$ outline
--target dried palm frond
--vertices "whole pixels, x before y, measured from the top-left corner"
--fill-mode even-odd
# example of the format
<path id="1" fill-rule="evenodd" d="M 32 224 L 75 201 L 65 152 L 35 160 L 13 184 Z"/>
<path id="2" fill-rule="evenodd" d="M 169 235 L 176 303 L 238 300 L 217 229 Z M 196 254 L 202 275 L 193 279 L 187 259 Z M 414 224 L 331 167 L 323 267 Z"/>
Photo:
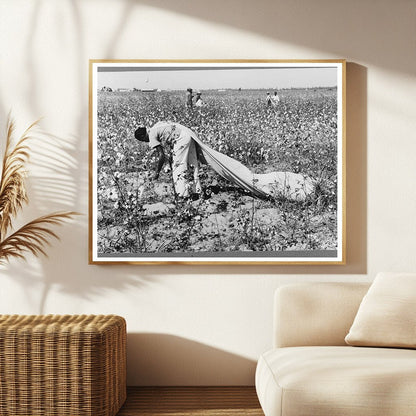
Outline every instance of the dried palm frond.
<path id="1" fill-rule="evenodd" d="M 9 236 L 4 240 L 0 242 L 0 264 L 5 263 L 11 257 L 24 258 L 24 252 L 30 252 L 35 255 L 44 254 L 46 257 L 45 246 L 50 245 L 49 238 L 53 237 L 60 240 L 57 234 L 49 228 L 49 226 L 62 224 L 64 220 L 68 219 L 77 214 L 76 212 L 58 212 L 43 216 L 31 221 Z"/>
<path id="2" fill-rule="evenodd" d="M 0 240 L 5 235 L 12 224 L 12 219 L 28 200 L 25 185 L 25 179 L 27 175 L 25 166 L 29 158 L 29 149 L 25 142 L 29 137 L 30 132 L 37 122 L 33 123 L 23 134 L 13 147 L 13 134 L 15 129 L 14 122 L 9 118 L 7 130 L 6 146 L 3 158 L 2 169 L 0 183 Z"/>
<path id="3" fill-rule="evenodd" d="M 59 224 L 79 213 L 70 211 L 64 212 L 58 212 L 43 216 L 31 221 L 14 232 L 5 238 L 6 235 L 12 226 L 12 219 L 24 205 L 28 203 L 28 199 L 25 186 L 25 180 L 27 176 L 26 165 L 29 158 L 29 148 L 25 142 L 31 137 L 31 131 L 37 122 L 30 125 L 16 143 L 17 144 L 13 145 L 14 122 L 9 117 L 5 150 L 3 158 L 2 169 L 0 181 L 0 264 L 7 262 L 11 257 L 24 258 L 24 253 L 29 252 L 35 255 L 42 254 L 46 256 L 45 247 L 50 244 L 49 239 L 54 238 L 59 239 L 56 233 L 49 228 Z"/>

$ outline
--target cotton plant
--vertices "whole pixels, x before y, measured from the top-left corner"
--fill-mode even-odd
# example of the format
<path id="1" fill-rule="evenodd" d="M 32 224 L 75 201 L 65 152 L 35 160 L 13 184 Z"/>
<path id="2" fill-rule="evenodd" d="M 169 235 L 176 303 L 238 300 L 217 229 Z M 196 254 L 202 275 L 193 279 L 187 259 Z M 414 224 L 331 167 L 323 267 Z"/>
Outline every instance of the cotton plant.
<path id="1" fill-rule="evenodd" d="M 25 254 L 31 253 L 36 256 L 42 255 L 46 256 L 46 248 L 50 243 L 51 238 L 59 239 L 58 235 L 53 231 L 53 227 L 60 224 L 78 214 L 72 211 L 56 212 L 39 217 L 25 224 L 17 230 L 13 230 L 13 220 L 29 201 L 26 189 L 26 183 L 27 171 L 26 166 L 30 155 L 27 143 L 32 137 L 32 132 L 37 123 L 35 122 L 27 128 L 19 139 L 14 140 L 15 130 L 15 122 L 9 117 L 7 125 L 7 131 L 5 148 L 2 160 L 2 166 L 0 182 L 0 265 L 8 262 L 10 258 L 25 258 Z"/>

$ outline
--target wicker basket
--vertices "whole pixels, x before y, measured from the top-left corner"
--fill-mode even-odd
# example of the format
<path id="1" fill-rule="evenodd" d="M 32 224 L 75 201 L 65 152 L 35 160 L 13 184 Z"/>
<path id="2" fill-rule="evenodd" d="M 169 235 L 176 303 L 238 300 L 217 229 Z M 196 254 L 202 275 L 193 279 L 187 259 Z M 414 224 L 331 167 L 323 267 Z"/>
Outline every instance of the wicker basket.
<path id="1" fill-rule="evenodd" d="M 0 315 L 0 415 L 17 416 L 56 416 L 60 415 L 77 416 L 114 416 L 118 411 L 126 399 L 126 323 L 122 317 L 111 315 L 48 315 L 40 316 Z"/>

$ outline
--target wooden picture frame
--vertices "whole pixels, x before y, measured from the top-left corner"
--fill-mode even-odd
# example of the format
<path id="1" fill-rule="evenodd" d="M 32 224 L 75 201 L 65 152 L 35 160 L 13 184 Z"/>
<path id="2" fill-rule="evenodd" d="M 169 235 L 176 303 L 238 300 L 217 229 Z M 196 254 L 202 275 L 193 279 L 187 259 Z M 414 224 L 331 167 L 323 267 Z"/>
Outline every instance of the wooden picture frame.
<path id="1" fill-rule="evenodd" d="M 89 263 L 96 264 L 345 264 L 345 130 L 346 64 L 344 60 L 90 60 L 89 111 Z"/>

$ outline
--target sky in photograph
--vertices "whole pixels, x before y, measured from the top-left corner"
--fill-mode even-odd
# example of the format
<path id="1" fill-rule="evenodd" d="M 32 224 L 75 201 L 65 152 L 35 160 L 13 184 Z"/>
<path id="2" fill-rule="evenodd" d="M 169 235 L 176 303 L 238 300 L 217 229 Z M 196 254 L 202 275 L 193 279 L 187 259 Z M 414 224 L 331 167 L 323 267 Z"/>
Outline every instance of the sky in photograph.
<path id="1" fill-rule="evenodd" d="M 98 66 L 97 83 L 97 88 L 101 89 L 104 85 L 113 89 L 122 88 L 183 90 L 189 88 L 196 90 L 211 89 L 241 88 L 246 89 L 271 89 L 294 88 L 327 87 L 333 87 L 337 85 L 337 67 L 309 67 L 295 68 L 291 67 L 283 68 L 270 67 L 262 68 L 241 68 L 235 67 L 223 68 L 172 68 L 150 67 L 102 66 Z"/>

